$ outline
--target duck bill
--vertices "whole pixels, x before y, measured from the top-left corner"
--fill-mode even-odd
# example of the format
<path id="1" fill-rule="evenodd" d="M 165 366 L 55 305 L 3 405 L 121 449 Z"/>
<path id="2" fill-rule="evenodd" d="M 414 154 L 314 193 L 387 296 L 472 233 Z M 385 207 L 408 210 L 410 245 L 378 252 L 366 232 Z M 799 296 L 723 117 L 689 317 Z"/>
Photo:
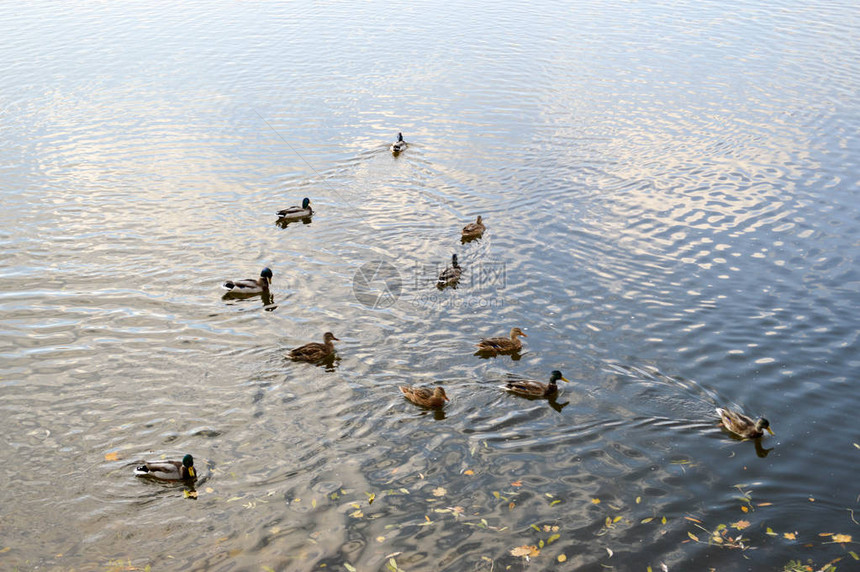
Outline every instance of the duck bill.
<path id="1" fill-rule="evenodd" d="M 570 381 L 564 377 L 561 377 L 560 380 L 570 383 Z"/>
<path id="2" fill-rule="evenodd" d="M 193 467 L 188 467 L 188 473 L 190 478 L 196 478 L 196 473 Z"/>
<path id="3" fill-rule="evenodd" d="M 767 427 L 766 430 L 771 436 L 775 435 L 773 431 L 770 427 Z"/>

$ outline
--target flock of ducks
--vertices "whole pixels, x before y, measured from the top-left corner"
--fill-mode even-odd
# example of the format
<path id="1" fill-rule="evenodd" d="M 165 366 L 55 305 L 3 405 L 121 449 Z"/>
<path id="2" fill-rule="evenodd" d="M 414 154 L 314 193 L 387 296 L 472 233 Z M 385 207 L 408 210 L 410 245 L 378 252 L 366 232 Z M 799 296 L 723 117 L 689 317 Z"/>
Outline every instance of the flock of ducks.
<path id="1" fill-rule="evenodd" d="M 135 469 L 135 475 L 170 481 L 192 481 L 197 479 L 192 455 L 186 454 L 181 461 L 162 461 L 146 462 Z M 716 411 L 720 418 L 720 425 L 731 433 L 743 439 L 759 439 L 766 431 L 773 435 L 768 420 L 763 418 L 755 420 L 741 413 L 718 407 Z M 527 379 L 518 379 L 506 382 L 501 388 L 511 393 L 527 398 L 554 399 L 558 394 L 558 381 L 569 382 L 559 370 L 552 370 L 548 383 Z M 508 337 L 494 337 L 481 339 L 476 345 L 478 349 L 476 355 L 487 357 L 502 355 L 517 355 L 523 347 L 521 339 L 529 337 L 518 327 L 513 327 Z M 290 350 L 288 356 L 291 360 L 319 364 L 332 359 L 335 354 L 334 341 L 339 341 L 332 332 L 325 332 L 322 343 L 312 342 Z M 430 388 L 404 385 L 398 387 L 405 398 L 418 406 L 429 409 L 442 409 L 449 400 L 443 387 Z M 268 294 L 273 276 L 272 270 L 267 267 L 262 270 L 259 278 L 227 281 L 222 284 L 228 293 L 241 296 L 248 295 Z M 294 220 L 307 220 L 314 214 L 309 198 L 304 198 L 300 206 L 294 206 L 278 211 L 279 223 Z M 457 284 L 462 274 L 457 255 L 453 253 L 451 263 L 440 273 L 436 286 L 441 289 Z M 461 231 L 461 237 L 464 242 L 481 238 L 486 229 L 480 214 L 475 222 L 467 224 Z M 399 132 L 397 138 L 389 149 L 395 156 L 406 150 L 408 144 Z"/>

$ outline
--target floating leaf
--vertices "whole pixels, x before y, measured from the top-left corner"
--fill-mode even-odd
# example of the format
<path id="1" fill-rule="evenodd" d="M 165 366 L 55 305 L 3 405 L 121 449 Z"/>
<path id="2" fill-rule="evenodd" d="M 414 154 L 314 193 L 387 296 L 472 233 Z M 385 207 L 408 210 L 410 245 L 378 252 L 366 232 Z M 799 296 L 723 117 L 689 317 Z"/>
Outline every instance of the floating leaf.
<path id="1" fill-rule="evenodd" d="M 701 524 L 703 522 L 695 518 L 687 516 L 688 517 L 685 517 L 686 520 Z"/>
<path id="2" fill-rule="evenodd" d="M 205 492 L 208 494 L 210 494 L 214 492 L 214 489 L 211 487 L 206 487 Z"/>
<path id="3" fill-rule="evenodd" d="M 562 563 L 566 561 L 567 559 L 567 558 L 565 554 L 559 554 L 557 558 L 558 562 Z"/>
<path id="4" fill-rule="evenodd" d="M 600 502 L 601 502 L 599 498 L 592 498 L 591 501 L 592 503 L 596 505 L 596 504 L 600 504 Z"/>
<path id="5" fill-rule="evenodd" d="M 654 517 L 648 517 L 641 520 L 640 523 L 645 524 L 646 524 L 654 520 Z"/>
<path id="6" fill-rule="evenodd" d="M 316 508 L 317 504 L 317 502 L 315 498 L 313 500 L 312 498 L 311 504 L 312 508 Z"/>
<path id="7" fill-rule="evenodd" d="M 522 545 L 524 546 L 517 547 L 510 550 L 510 554 L 516 557 L 522 557 L 537 556 L 539 553 L 539 551 L 535 545 Z"/>
<path id="8" fill-rule="evenodd" d="M 664 526 L 667 522 L 667 519 L 664 515 L 661 520 L 661 522 Z"/>
<path id="9" fill-rule="evenodd" d="M 351 506 L 355 509 L 359 509 L 361 508 L 359 504 L 357 503 L 351 503 L 350 507 Z"/>
<path id="10" fill-rule="evenodd" d="M 635 500 L 636 504 L 640 504 L 641 502 L 641 496 L 637 496 Z"/>
<path id="11" fill-rule="evenodd" d="M 837 543 L 849 543 L 853 540 L 851 535 L 841 534 L 834 534 L 833 537 L 833 541 Z"/>
<path id="12" fill-rule="evenodd" d="M 773 531 L 770 527 L 767 527 L 766 532 L 766 534 L 773 536 L 778 536 L 778 534 Z"/>
<path id="13" fill-rule="evenodd" d="M 615 516 L 612 521 L 613 523 L 613 524 L 618 522 L 619 521 L 623 518 L 621 515 L 617 515 L 619 516 Z"/>
<path id="14" fill-rule="evenodd" d="M 543 540 L 539 540 L 538 547 L 541 549 L 545 548 L 544 547 L 544 542 Z"/>
<path id="15" fill-rule="evenodd" d="M 549 506 L 555 506 L 553 505 L 563 502 L 559 499 L 552 500 Z"/>
<path id="16" fill-rule="evenodd" d="M 466 475 L 471 476 L 475 474 L 473 470 L 469 469 L 468 469 L 464 471 L 465 476 Z"/>
<path id="17" fill-rule="evenodd" d="M 742 530 L 750 526 L 750 522 L 745 520 L 740 520 L 730 525 L 734 528 L 738 530 Z"/>
<path id="18" fill-rule="evenodd" d="M 387 567 L 393 572 L 397 572 L 398 571 L 398 567 L 396 562 L 394 558 L 393 557 L 389 559 L 387 563 Z"/>
<path id="19" fill-rule="evenodd" d="M 610 548 L 606 547 L 605 548 L 608 553 L 608 557 L 610 558 L 612 557 L 614 553 Z"/>
<path id="20" fill-rule="evenodd" d="M 547 544 L 551 544 L 552 543 L 560 538 L 560 534 L 552 534 L 547 540 Z"/>
<path id="21" fill-rule="evenodd" d="M 688 536 L 694 541 L 699 542 L 699 541 L 698 537 L 691 532 L 688 531 Z"/>
<path id="22" fill-rule="evenodd" d="M 522 487 L 523 485 L 521 480 L 518 480 L 511 483 L 511 486 L 516 487 Z"/>
<path id="23" fill-rule="evenodd" d="M 354 518 L 360 518 L 365 515 L 364 514 L 359 508 L 348 515 Z"/>
<path id="24" fill-rule="evenodd" d="M 515 508 L 515 503 L 512 501 L 508 504 L 509 510 L 513 510 L 514 506 Z"/>
<path id="25" fill-rule="evenodd" d="M 183 491 L 185 499 L 186 498 L 190 498 L 197 499 L 198 495 L 197 491 L 193 490 L 189 491 L 190 490 L 185 490 Z"/>
<path id="26" fill-rule="evenodd" d="M 105 460 L 108 461 L 116 461 L 120 458 L 118 452 L 112 452 L 110 453 L 105 454 Z"/>
<path id="27" fill-rule="evenodd" d="M 742 505 L 740 508 L 742 512 L 746 513 L 750 510 L 749 509 L 746 505 Z"/>
<path id="28" fill-rule="evenodd" d="M 855 443 L 852 444 L 857 448 L 860 449 L 860 445 L 859 444 L 855 442 Z"/>
<path id="29" fill-rule="evenodd" d="M 605 520 L 605 525 L 608 529 L 612 524 L 612 522 L 611 517 L 607 516 Z"/>
<path id="30" fill-rule="evenodd" d="M 377 538 L 376 536 L 376 541 L 380 543 L 384 542 L 386 540 L 385 536 L 378 536 Z"/>
<path id="31" fill-rule="evenodd" d="M 758 503 L 757 506 L 761 507 L 772 506 L 773 503 L 769 502 L 764 502 L 762 503 Z"/>
<path id="32" fill-rule="evenodd" d="M 439 497 L 444 496 L 447 492 L 448 491 L 444 488 L 442 487 L 438 487 L 432 490 L 432 494 L 437 497 Z"/>
<path id="33" fill-rule="evenodd" d="M 858 556 L 858 554 L 852 551 L 849 551 L 849 554 L 856 560 L 860 560 L 860 556 Z"/>
<path id="34" fill-rule="evenodd" d="M 787 532 L 783 534 L 784 537 L 789 540 L 796 540 L 796 532 Z"/>
<path id="35" fill-rule="evenodd" d="M 500 493 L 497 491 L 493 491 L 492 493 L 494 497 L 498 500 L 500 499 Z"/>
<path id="36" fill-rule="evenodd" d="M 368 497 L 368 503 L 369 505 L 372 504 L 376 497 L 375 493 L 365 493 Z"/>
<path id="37" fill-rule="evenodd" d="M 349 563 L 345 561 L 344 566 L 348 572 L 357 572 L 356 568 Z"/>

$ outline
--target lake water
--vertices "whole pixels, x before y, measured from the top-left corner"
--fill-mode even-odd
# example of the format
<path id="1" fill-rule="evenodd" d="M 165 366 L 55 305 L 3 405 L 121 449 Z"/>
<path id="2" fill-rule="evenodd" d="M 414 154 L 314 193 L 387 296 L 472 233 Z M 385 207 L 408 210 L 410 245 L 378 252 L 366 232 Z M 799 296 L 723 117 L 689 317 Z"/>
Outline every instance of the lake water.
<path id="1" fill-rule="evenodd" d="M 857 394 L 860 227 L 860 50 L 856 2 L 764 2 L 387 3 L 379 2 L 41 2 L 0 4 L 0 187 L 0 430 L 4 436 L 0 568 L 7 570 L 620 570 L 782 570 L 791 560 L 858 570 L 860 504 Z M 160 484 L 133 477 L 137 462 L 193 454 L 201 477 L 194 487 Z M 757 443 L 736 441 L 716 426 L 717 404 L 768 417 L 776 434 Z M 557 368 L 570 380 L 556 402 L 522 400 L 498 389 L 509 374 L 545 380 Z M 221 281 L 257 276 L 265 265 L 273 269 L 272 299 L 222 300 Z M 515 325 L 528 333 L 521 356 L 486 359 L 473 355 L 478 339 L 507 333 Z M 323 337 L 335 333 L 339 358 L 324 368 L 285 360 L 288 349 Z M 397 385 L 443 385 L 452 400 L 442 414 L 424 411 L 403 400 Z M 311 222 L 277 225 L 274 213 L 308 196 L 317 211 Z M 456 252 L 465 271 L 458 287 L 438 291 L 433 280 Z M 482 239 L 461 245 L 458 231 L 480 213 L 488 228 Z M 396 158 L 387 149 L 400 130 L 412 145 Z"/>

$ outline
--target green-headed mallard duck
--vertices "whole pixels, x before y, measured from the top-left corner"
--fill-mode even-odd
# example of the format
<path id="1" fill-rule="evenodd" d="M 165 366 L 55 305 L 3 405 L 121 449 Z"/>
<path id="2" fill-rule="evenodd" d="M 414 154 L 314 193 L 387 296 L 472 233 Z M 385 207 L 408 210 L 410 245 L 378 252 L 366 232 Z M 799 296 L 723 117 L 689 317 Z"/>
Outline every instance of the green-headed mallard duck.
<path id="1" fill-rule="evenodd" d="M 313 342 L 291 350 L 289 354 L 290 358 L 297 361 L 318 362 L 323 360 L 333 355 L 335 351 L 333 341 L 340 341 L 330 332 L 324 333 L 324 343 Z"/>
<path id="2" fill-rule="evenodd" d="M 193 480 L 197 479 L 192 455 L 186 454 L 181 461 L 162 461 L 146 462 L 135 469 L 135 475 L 140 476 L 147 476 L 164 480 L 182 481 Z"/>
<path id="3" fill-rule="evenodd" d="M 441 289 L 449 285 L 453 285 L 458 282 L 462 272 L 462 270 L 458 262 L 457 254 L 452 254 L 452 261 L 451 265 L 446 267 L 440 274 L 437 281 L 437 287 Z"/>
<path id="4" fill-rule="evenodd" d="M 404 139 L 401 133 L 399 131 L 396 141 L 390 146 L 390 150 L 394 155 L 398 154 L 403 151 L 407 148 L 407 143 Z"/>
<path id="5" fill-rule="evenodd" d="M 439 386 L 432 389 L 422 387 L 406 386 L 399 386 L 400 391 L 404 394 L 405 398 L 417 405 L 429 408 L 440 408 L 444 406 L 445 402 L 449 401 L 443 388 Z"/>
<path id="6" fill-rule="evenodd" d="M 283 219 L 297 219 L 306 218 L 312 216 L 314 212 L 310 205 L 310 199 L 306 197 L 302 200 L 302 206 L 292 206 L 277 212 L 277 216 Z"/>
<path id="7" fill-rule="evenodd" d="M 544 383 L 532 380 L 517 380 L 507 382 L 503 388 L 512 393 L 527 397 L 552 397 L 558 393 L 557 380 L 569 382 L 558 369 L 551 372 L 549 383 Z"/>
<path id="8" fill-rule="evenodd" d="M 518 326 L 511 329 L 509 338 L 500 337 L 488 338 L 482 339 L 477 345 L 479 352 L 496 354 L 503 353 L 512 353 L 520 351 L 522 347 L 522 343 L 517 337 L 528 337 Z"/>
<path id="9" fill-rule="evenodd" d="M 720 416 L 722 426 L 731 432 L 746 439 L 756 439 L 763 435 L 764 429 L 772 435 L 774 434 L 769 425 L 769 421 L 763 417 L 755 421 L 751 418 L 743 414 L 726 409 L 720 408 L 716 408 L 716 412 Z"/>
<path id="10" fill-rule="evenodd" d="M 467 224 L 462 230 L 462 238 L 467 239 L 480 237 L 485 232 L 486 228 L 482 221 L 482 216 L 478 214 L 476 222 Z"/>
<path id="11" fill-rule="evenodd" d="M 243 294 L 252 294 L 267 293 L 273 277 L 272 271 L 268 268 L 264 268 L 261 273 L 259 279 L 248 279 L 233 281 L 228 281 L 223 284 L 223 287 L 232 293 Z"/>

